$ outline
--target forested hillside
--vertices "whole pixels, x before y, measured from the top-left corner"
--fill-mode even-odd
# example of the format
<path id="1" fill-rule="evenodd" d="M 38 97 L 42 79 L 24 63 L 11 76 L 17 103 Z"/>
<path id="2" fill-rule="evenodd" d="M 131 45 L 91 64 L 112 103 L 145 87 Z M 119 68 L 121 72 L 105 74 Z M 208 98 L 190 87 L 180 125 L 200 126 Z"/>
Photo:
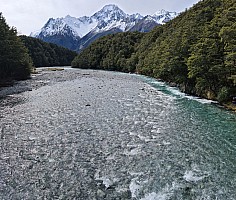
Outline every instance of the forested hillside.
<path id="1" fill-rule="evenodd" d="M 138 33 L 131 33 L 132 37 L 126 34 L 120 34 L 104 37 L 93 44 L 82 52 L 72 63 L 73 67 L 92 68 L 127 71 L 136 72 L 154 77 L 177 84 L 183 91 L 203 97 L 211 99 L 216 99 L 221 102 L 228 101 L 231 97 L 236 95 L 235 83 L 236 67 L 236 4 L 235 0 L 202 0 L 190 9 L 182 13 L 176 18 L 165 25 L 156 28 L 152 31 L 143 35 Z"/>
<path id="2" fill-rule="evenodd" d="M 29 78 L 32 67 L 32 62 L 30 57 L 27 52 L 27 50 L 22 42 L 18 36 L 17 38 L 17 32 L 15 28 L 10 28 L 6 23 L 5 19 L 2 15 L 0 12 L 0 84 L 5 81 L 8 80 L 14 79 L 19 80 Z"/>
<path id="3" fill-rule="evenodd" d="M 33 67 L 50 66 L 61 66 L 70 65 L 73 59 L 76 57 L 77 53 L 62 47 L 60 47 L 54 44 L 44 42 L 38 39 L 33 38 L 25 36 L 17 36 L 17 30 L 8 26 L 4 17 L 0 14 L 0 85 L 6 85 L 6 83 L 10 83 L 14 80 L 20 80 L 29 78 Z"/>
<path id="4" fill-rule="evenodd" d="M 101 38 L 84 50 L 79 56 L 74 59 L 72 63 L 72 67 L 87 68 L 97 69 L 112 70 L 127 72 L 134 72 L 135 68 L 129 64 L 130 59 L 133 53 L 137 52 L 137 46 L 140 42 L 144 34 L 137 32 L 127 32 L 123 33 L 112 34 Z"/>
<path id="5" fill-rule="evenodd" d="M 67 66 L 71 65 L 72 60 L 77 56 L 77 53 L 75 52 L 52 43 L 47 43 L 42 41 L 42 40 L 31 37 L 24 36 L 20 36 L 21 39 L 29 51 L 29 53 L 33 61 L 34 66 L 37 67 L 58 66 Z"/>

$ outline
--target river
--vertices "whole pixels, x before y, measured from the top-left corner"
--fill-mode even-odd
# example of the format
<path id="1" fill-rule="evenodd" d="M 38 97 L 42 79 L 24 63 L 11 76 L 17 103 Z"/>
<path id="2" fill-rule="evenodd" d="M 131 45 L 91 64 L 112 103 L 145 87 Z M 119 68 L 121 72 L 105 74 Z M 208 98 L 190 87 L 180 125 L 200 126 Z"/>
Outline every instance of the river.
<path id="1" fill-rule="evenodd" d="M 236 200 L 236 114 L 216 106 L 210 101 L 188 96 L 180 92 L 176 89 L 154 79 L 142 76 L 112 72 L 74 69 L 66 69 L 62 71 L 43 71 L 30 80 L 20 82 L 15 86 L 0 90 L 0 140 L 0 199 L 6 200 L 15 199 L 70 199 L 93 200 L 100 199 L 166 200 L 173 199 L 180 200 L 209 200 L 213 199 L 226 200 Z"/>

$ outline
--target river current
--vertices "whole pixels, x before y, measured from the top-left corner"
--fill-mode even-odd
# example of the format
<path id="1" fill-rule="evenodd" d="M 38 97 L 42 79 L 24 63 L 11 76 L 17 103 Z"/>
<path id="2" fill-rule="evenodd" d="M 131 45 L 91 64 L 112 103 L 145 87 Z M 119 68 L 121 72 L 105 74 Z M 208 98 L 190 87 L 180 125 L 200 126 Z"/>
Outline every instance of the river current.
<path id="1" fill-rule="evenodd" d="M 59 72 L 43 72 L 30 82 L 22 82 L 27 91 L 16 94 L 8 94 L 0 99 L 0 199 L 6 200 L 13 199 L 71 199 L 92 200 L 103 199 L 114 200 L 118 199 L 149 200 L 225 200 L 236 200 L 236 114 L 225 110 L 215 105 L 210 101 L 188 96 L 180 92 L 176 89 L 154 79 L 142 76 L 112 72 L 72 69 L 67 69 Z M 7 89 L 12 91 L 17 86 Z"/>

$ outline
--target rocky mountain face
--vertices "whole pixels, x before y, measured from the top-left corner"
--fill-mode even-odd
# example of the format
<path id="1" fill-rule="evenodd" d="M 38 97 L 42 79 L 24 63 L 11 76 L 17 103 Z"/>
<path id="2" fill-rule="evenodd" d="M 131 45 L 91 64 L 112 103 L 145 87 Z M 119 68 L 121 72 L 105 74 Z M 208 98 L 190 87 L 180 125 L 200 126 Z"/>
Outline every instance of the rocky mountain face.
<path id="1" fill-rule="evenodd" d="M 93 15 L 89 17 L 85 16 L 78 18 L 72 17 L 68 15 L 63 18 L 58 18 L 56 19 L 50 18 L 46 24 L 39 31 L 31 33 L 30 37 L 35 37 L 47 42 L 51 42 L 64 47 L 68 48 L 72 50 L 80 51 L 87 46 L 96 39 L 102 36 L 113 33 L 122 32 L 133 31 L 148 32 L 158 25 L 164 24 L 172 19 L 177 16 L 177 12 L 170 12 L 163 10 L 159 11 L 152 15 L 143 16 L 137 13 L 130 15 L 121 10 L 118 6 L 114 5 L 105 5 L 101 10 L 97 12 Z"/>

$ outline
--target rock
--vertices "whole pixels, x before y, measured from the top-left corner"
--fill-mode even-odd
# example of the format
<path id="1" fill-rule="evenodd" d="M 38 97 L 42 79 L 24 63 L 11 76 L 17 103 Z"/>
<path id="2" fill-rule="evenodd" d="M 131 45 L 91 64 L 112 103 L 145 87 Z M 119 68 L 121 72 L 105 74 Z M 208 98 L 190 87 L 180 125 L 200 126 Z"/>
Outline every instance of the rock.
<path id="1" fill-rule="evenodd" d="M 100 188 L 99 190 L 98 188 L 97 193 L 98 198 L 105 198 L 106 195 L 105 192 L 103 192 Z"/>

